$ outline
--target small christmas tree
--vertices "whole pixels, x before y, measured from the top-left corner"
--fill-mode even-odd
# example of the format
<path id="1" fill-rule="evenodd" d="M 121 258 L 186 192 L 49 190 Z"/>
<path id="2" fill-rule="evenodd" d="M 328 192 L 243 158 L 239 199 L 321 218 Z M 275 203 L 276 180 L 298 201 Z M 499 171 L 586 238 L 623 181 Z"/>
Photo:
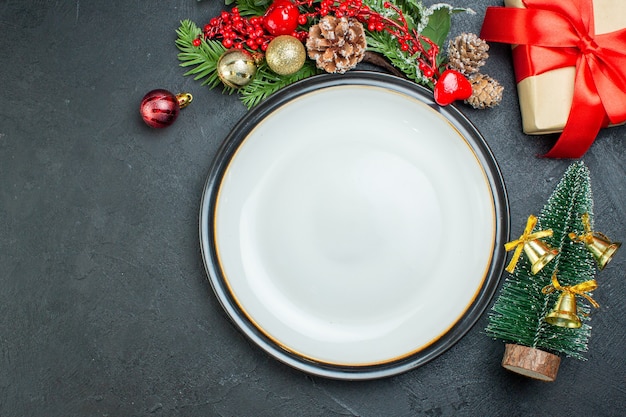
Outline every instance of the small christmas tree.
<path id="1" fill-rule="evenodd" d="M 556 377 L 561 354 L 583 360 L 592 328 L 588 323 L 589 302 L 595 305 L 588 292 L 595 289 L 595 275 L 596 269 L 593 255 L 577 237 L 589 234 L 593 223 L 593 203 L 589 172 L 583 162 L 576 162 L 569 167 L 534 224 L 531 217 L 525 233 L 536 230 L 530 238 L 538 236 L 551 248 L 546 249 L 546 259 L 551 259 L 544 265 L 532 264 L 529 256 L 519 256 L 524 242 L 524 235 L 520 239 L 509 244 L 515 246 L 517 252 L 507 270 L 512 273 L 506 280 L 489 316 L 489 323 L 486 329 L 488 336 L 508 342 L 503 365 L 507 369 L 535 378 L 552 382 Z M 573 322 L 561 326 L 548 323 L 545 317 L 554 314 L 554 308 L 566 293 L 573 299 Z M 613 244 L 613 252 L 620 244 Z M 582 323 L 578 321 L 578 316 L 582 316 Z M 588 304 L 581 300 L 587 298 Z"/>

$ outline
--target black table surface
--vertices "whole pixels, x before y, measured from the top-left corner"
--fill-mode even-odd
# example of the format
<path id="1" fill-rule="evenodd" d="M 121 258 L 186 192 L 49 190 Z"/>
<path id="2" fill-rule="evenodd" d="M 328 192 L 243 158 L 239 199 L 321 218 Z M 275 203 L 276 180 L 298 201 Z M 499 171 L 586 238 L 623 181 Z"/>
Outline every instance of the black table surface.
<path id="1" fill-rule="evenodd" d="M 486 313 L 458 343 L 436 359 L 408 373 L 373 381 L 340 381 L 311 376 L 278 362 L 245 338 L 229 320 L 212 291 L 200 255 L 197 214 L 208 169 L 222 140 L 246 110 L 237 98 L 201 86 L 178 67 L 175 30 L 184 18 L 202 25 L 224 8 L 223 2 L 186 0 L 156 1 L 84 0 L 62 1 L 5 0 L 0 3 L 0 295 L 0 416 L 13 416 L 617 416 L 626 414 L 626 333 L 624 253 L 620 253 L 598 277 L 599 288 L 593 295 L 602 307 L 592 318 L 593 330 L 586 362 L 564 357 L 556 383 L 538 382 L 506 371 L 500 366 L 504 345 L 485 336 Z M 502 171 L 509 195 L 512 236 L 520 235 L 528 215 L 539 212 L 571 161 L 537 158 L 555 141 L 553 137 L 523 135 L 509 46 L 493 44 L 485 70 L 506 88 L 502 105 L 490 110 L 474 110 L 462 104 L 458 107 L 484 135 Z M 583 159 L 591 171 L 596 228 L 618 241 L 626 239 L 626 126 L 604 129 Z M 140 119 L 137 105 L 145 93 L 156 88 L 192 92 L 194 100 L 171 128 L 150 130 Z M 454 15 L 451 34 L 479 32 L 486 7 L 501 2 L 458 0 L 452 3 L 477 13 Z"/>

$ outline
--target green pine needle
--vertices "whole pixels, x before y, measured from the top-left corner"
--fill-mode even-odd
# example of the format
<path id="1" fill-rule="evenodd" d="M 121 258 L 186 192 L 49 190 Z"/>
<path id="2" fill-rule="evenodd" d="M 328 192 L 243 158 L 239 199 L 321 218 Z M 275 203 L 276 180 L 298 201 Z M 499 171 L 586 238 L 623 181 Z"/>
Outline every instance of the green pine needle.
<path id="1" fill-rule="evenodd" d="M 429 80 L 423 76 L 418 66 L 418 61 L 407 53 L 401 50 L 397 46 L 397 40 L 389 34 L 385 32 L 367 32 L 367 44 L 369 50 L 379 53 L 387 58 L 392 65 L 397 68 L 409 79 L 431 88 L 433 87 Z"/>
<path id="2" fill-rule="evenodd" d="M 593 258 L 583 244 L 574 242 L 568 237 L 568 233 L 583 234 L 584 230 L 581 218 L 584 213 L 588 213 L 592 222 L 593 216 L 593 203 L 589 171 L 582 161 L 571 165 L 567 170 L 538 217 L 538 222 L 534 231 L 552 229 L 554 234 L 543 241 L 559 251 L 558 255 L 540 271 L 535 275 L 531 274 L 529 261 L 522 255 L 513 274 L 505 280 L 500 294 L 492 307 L 486 332 L 489 336 L 508 342 L 562 354 L 579 359 L 585 359 L 583 353 L 587 351 L 587 345 L 591 330 L 586 315 L 591 309 L 579 299 L 578 304 L 579 315 L 583 321 L 583 326 L 578 329 L 564 328 L 548 324 L 544 319 L 558 299 L 559 293 L 543 294 L 540 289 L 551 283 L 552 274 L 556 270 L 559 283 L 564 286 L 577 284 L 594 278 L 596 270 Z"/>
<path id="3" fill-rule="evenodd" d="M 180 51 L 178 55 L 181 67 L 193 67 L 184 74 L 184 76 L 194 76 L 194 80 L 199 80 L 204 79 L 201 85 L 207 85 L 211 88 L 214 88 L 221 84 L 216 70 L 218 61 L 220 57 L 226 50 L 220 42 L 211 40 L 205 40 L 200 36 L 202 32 L 199 27 L 189 20 L 184 20 L 176 32 L 178 36 L 175 42 Z M 224 91 L 230 94 L 237 90 L 233 88 L 224 86 Z M 201 43 L 199 47 L 193 46 L 193 41 L 200 37 Z"/>
<path id="4" fill-rule="evenodd" d="M 256 75 L 252 82 L 240 90 L 241 96 L 241 100 L 245 106 L 249 109 L 255 106 L 274 93 L 290 84 L 322 72 L 318 69 L 312 61 L 307 60 L 302 68 L 297 72 L 288 76 L 282 76 L 278 75 L 269 69 L 267 64 L 263 63 L 259 67 Z"/>

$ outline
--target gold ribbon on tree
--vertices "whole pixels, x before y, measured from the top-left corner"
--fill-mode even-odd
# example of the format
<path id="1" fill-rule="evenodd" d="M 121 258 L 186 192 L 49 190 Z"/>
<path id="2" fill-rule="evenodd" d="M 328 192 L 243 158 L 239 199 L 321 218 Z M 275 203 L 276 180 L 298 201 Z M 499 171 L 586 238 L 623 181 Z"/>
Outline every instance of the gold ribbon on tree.
<path id="1" fill-rule="evenodd" d="M 593 243 L 593 233 L 590 222 L 590 217 L 588 213 L 585 213 L 581 216 L 581 220 L 585 231 L 585 233 L 581 235 L 576 235 L 576 233 L 572 232 L 568 235 L 572 240 L 585 243 L 585 244 L 589 244 Z"/>
<path id="2" fill-rule="evenodd" d="M 549 294 L 558 291 L 568 293 L 574 296 L 578 295 L 583 297 L 588 300 L 591 305 L 596 308 L 599 308 L 599 304 L 587 293 L 595 290 L 598 286 L 595 279 L 590 280 L 571 286 L 561 286 L 556 276 L 556 271 L 551 278 L 552 283 L 546 286 L 542 290 L 542 294 Z"/>
<path id="3" fill-rule="evenodd" d="M 552 236 L 553 232 L 551 229 L 531 233 L 533 230 L 537 222 L 537 217 L 531 214 L 528 218 L 526 226 L 522 235 L 518 239 L 505 244 L 505 250 L 507 251 L 515 250 L 511 259 L 505 270 L 510 273 L 514 271 L 525 245 L 526 245 L 533 241 L 546 237 Z"/>

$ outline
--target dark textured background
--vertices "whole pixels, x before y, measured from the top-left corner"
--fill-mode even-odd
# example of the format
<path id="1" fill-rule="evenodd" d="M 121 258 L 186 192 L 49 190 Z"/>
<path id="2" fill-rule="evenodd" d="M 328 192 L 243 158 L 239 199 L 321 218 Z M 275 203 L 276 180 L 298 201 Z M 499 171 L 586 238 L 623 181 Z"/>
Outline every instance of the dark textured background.
<path id="1" fill-rule="evenodd" d="M 626 388 L 624 251 L 598 277 L 599 287 L 594 296 L 603 308 L 594 315 L 588 360 L 563 359 L 556 383 L 540 383 L 507 372 L 499 367 L 504 345 L 485 336 L 486 314 L 460 342 L 434 361 L 403 375 L 375 381 L 347 382 L 314 378 L 277 362 L 245 339 L 227 319 L 207 282 L 199 251 L 197 218 L 203 183 L 218 145 L 246 110 L 235 97 L 208 90 L 182 74 L 173 40 L 180 20 L 189 18 L 201 25 L 223 8 L 222 1 L 2 0 L 0 10 L 0 416 L 489 416 L 619 416 L 626 410 Z M 552 139 L 522 135 L 509 46 L 493 45 L 486 71 L 502 83 L 507 91 L 501 106 L 484 112 L 460 107 L 484 135 L 500 164 L 510 197 L 513 236 L 521 234 L 527 214 L 539 212 L 570 162 L 536 158 L 548 149 Z M 626 126 L 604 130 L 583 160 L 591 170 L 597 228 L 617 240 L 626 240 L 626 142 Z M 194 93 L 194 101 L 173 126 L 162 131 L 148 129 L 139 118 L 138 104 L 144 94 L 155 87 Z M 477 14 L 454 16 L 453 35 L 464 31 L 479 32 L 486 7 L 501 2 L 456 0 L 453 5 L 473 7 Z"/>

